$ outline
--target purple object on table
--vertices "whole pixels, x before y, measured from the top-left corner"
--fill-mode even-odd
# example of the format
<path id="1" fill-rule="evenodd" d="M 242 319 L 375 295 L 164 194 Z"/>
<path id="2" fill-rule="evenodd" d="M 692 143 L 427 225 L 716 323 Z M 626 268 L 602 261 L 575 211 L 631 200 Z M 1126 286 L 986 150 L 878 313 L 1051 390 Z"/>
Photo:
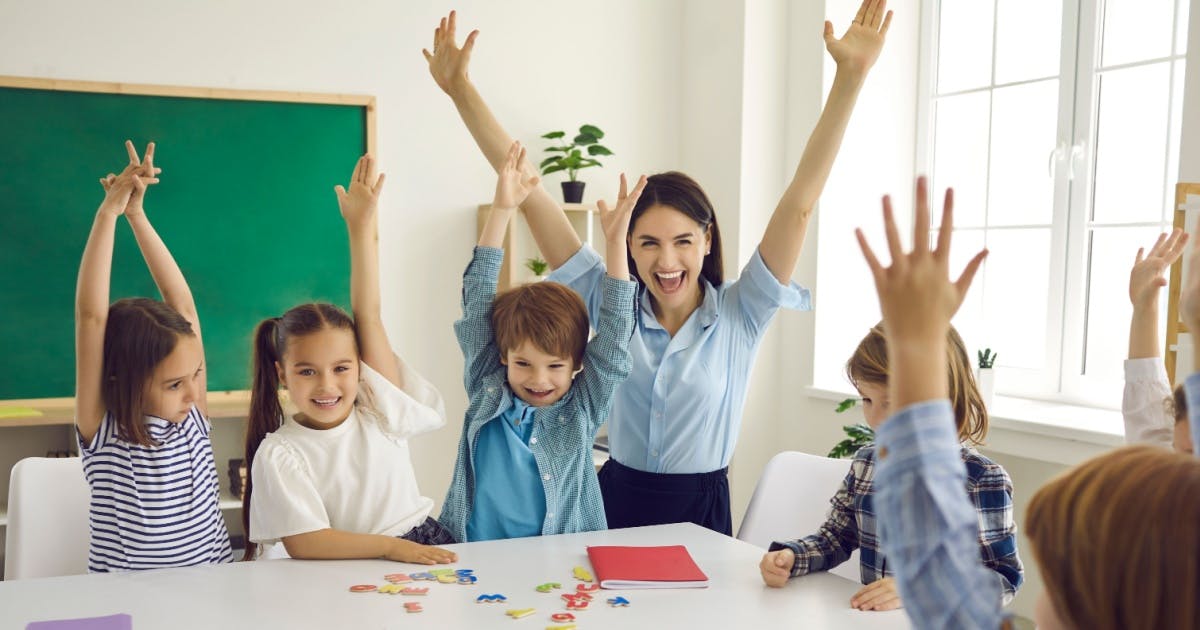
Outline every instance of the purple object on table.
<path id="1" fill-rule="evenodd" d="M 25 626 L 25 630 L 132 630 L 132 617 L 128 614 L 115 614 L 110 616 L 30 622 Z"/>

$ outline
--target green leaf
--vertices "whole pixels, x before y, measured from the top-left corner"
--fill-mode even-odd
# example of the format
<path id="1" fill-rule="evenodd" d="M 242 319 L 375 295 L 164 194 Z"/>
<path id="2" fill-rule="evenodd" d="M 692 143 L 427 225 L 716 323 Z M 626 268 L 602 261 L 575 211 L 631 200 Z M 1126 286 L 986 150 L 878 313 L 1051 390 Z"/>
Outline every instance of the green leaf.
<path id="1" fill-rule="evenodd" d="M 581 126 L 579 130 L 581 134 L 585 134 L 593 137 L 599 139 L 604 137 L 604 132 L 594 125 L 586 124 Z"/>
<path id="2" fill-rule="evenodd" d="M 557 163 L 561 158 L 557 156 L 552 156 L 547 158 L 540 163 L 539 168 L 544 168 L 551 164 Z"/>
<path id="3" fill-rule="evenodd" d="M 568 147 L 548 147 L 544 149 L 547 152 L 562 152 L 564 153 L 569 151 L 571 149 Z"/>
<path id="4" fill-rule="evenodd" d="M 574 158 L 580 158 L 581 160 L 582 156 L 581 151 L 577 149 L 574 149 L 570 152 L 569 157 Z"/>
<path id="5" fill-rule="evenodd" d="M 588 147 L 588 154 L 593 156 L 600 155 L 613 155 L 613 153 L 607 148 L 601 145 L 595 144 Z"/>
<path id="6" fill-rule="evenodd" d="M 573 138 L 573 143 L 577 145 L 588 145 L 595 144 L 598 140 L 597 138 L 591 135 L 582 133 Z"/>
<path id="7" fill-rule="evenodd" d="M 566 135 L 564 131 L 554 131 L 540 136 L 545 139 L 555 139 L 562 138 Z"/>
<path id="8" fill-rule="evenodd" d="M 566 170 L 568 167 L 564 165 L 560 162 L 560 163 L 550 167 L 542 169 L 542 175 L 547 175 L 559 171 Z"/>
<path id="9" fill-rule="evenodd" d="M 570 155 L 562 159 L 561 162 L 566 168 L 573 169 L 578 169 L 582 159 L 576 151 Z"/>
<path id="10" fill-rule="evenodd" d="M 837 406 L 835 410 L 836 413 L 842 413 L 846 411 L 855 407 L 858 403 L 858 398 L 848 398 L 841 401 Z"/>

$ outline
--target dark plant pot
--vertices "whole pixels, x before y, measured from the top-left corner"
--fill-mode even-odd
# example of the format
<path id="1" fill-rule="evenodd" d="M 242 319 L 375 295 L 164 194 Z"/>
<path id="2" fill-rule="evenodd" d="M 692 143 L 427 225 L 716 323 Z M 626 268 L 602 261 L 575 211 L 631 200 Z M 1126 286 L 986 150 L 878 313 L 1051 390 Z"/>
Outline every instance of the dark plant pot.
<path id="1" fill-rule="evenodd" d="M 581 203 L 582 201 L 585 182 L 579 181 L 565 181 L 561 182 L 563 197 L 565 203 Z"/>

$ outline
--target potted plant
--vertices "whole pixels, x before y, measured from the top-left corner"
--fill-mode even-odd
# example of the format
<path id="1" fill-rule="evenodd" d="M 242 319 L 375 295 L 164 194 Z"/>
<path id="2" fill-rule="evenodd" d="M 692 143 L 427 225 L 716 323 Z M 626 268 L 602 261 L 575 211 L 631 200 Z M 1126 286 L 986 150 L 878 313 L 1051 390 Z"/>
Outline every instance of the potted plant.
<path id="1" fill-rule="evenodd" d="M 551 155 L 541 162 L 540 167 L 542 175 L 567 170 L 568 180 L 561 183 L 565 203 L 578 203 L 582 201 L 585 182 L 577 181 L 577 172 L 584 168 L 603 165 L 593 157 L 614 155 L 609 149 L 597 143 L 604 137 L 604 132 L 594 125 L 585 124 L 579 128 L 579 132 L 569 144 L 565 139 L 566 135 L 565 131 L 554 131 L 544 134 L 542 138 L 550 140 L 558 140 L 562 143 L 557 146 L 552 146 L 545 149 Z M 582 155 L 586 150 L 587 156 Z"/>
<path id="2" fill-rule="evenodd" d="M 978 367 L 976 373 L 976 378 L 979 389 L 984 402 L 985 406 L 990 407 L 993 399 L 995 377 L 994 370 L 994 366 L 998 353 L 993 353 L 989 347 L 977 352 L 978 362 Z"/>
<path id="3" fill-rule="evenodd" d="M 847 437 L 832 448 L 827 457 L 836 458 L 853 457 L 861 448 L 875 441 L 875 431 L 867 424 L 858 423 L 850 425 L 846 425 L 842 427 Z M 843 413 L 857 406 L 858 398 L 847 398 L 839 403 L 835 409 L 836 413 Z"/>
<path id="4" fill-rule="evenodd" d="M 546 278 L 546 273 L 549 268 L 549 263 L 539 257 L 535 257 L 525 260 L 525 267 L 534 274 L 534 281 L 544 281 Z"/>

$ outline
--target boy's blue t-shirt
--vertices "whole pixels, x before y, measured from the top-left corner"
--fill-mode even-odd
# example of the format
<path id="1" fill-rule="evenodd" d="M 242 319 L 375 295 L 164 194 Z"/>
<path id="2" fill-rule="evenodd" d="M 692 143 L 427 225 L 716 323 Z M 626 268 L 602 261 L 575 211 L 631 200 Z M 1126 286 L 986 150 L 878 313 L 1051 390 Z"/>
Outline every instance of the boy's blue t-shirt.
<path id="1" fill-rule="evenodd" d="M 541 534 L 546 511 L 544 492 L 534 455 L 529 446 L 529 442 L 534 424 L 534 408 L 514 395 L 512 407 L 480 428 L 474 459 L 476 478 L 474 504 L 467 526 L 467 540 L 474 541 L 502 539 L 533 536 Z"/>

